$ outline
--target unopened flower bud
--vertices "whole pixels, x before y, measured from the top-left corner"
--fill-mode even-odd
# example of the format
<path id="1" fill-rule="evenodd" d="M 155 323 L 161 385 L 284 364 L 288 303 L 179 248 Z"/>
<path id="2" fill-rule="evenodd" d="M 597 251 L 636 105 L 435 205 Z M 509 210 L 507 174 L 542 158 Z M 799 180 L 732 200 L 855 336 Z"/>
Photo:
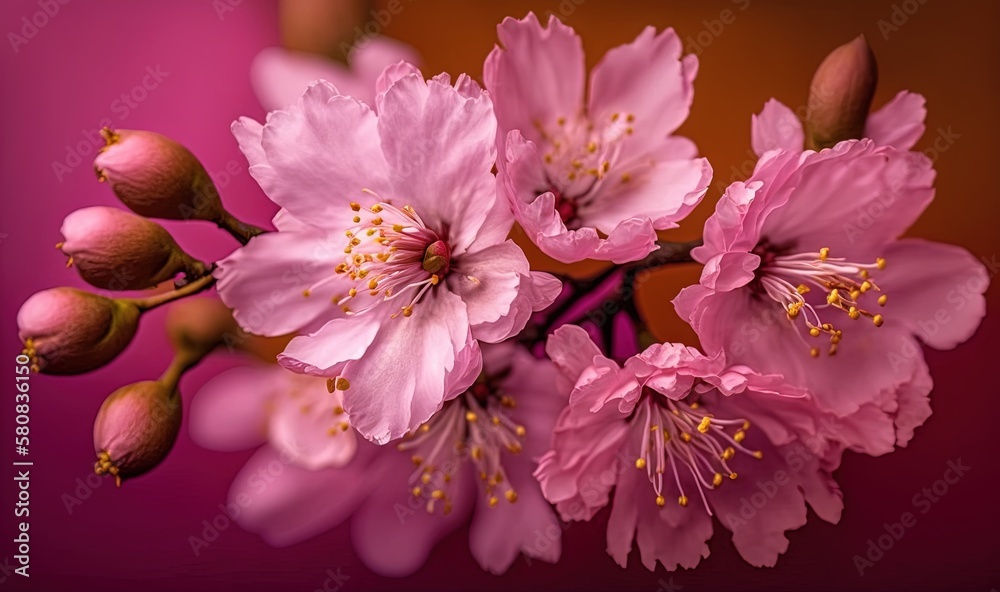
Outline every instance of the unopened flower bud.
<path id="1" fill-rule="evenodd" d="M 75 265 L 83 279 L 96 287 L 112 290 L 139 290 L 153 287 L 182 273 L 189 278 L 200 277 L 206 273 L 206 266 L 185 253 L 163 227 L 149 220 L 115 208 L 97 206 L 74 211 L 64 220 L 61 231 L 65 240 L 56 246 L 69 257 L 68 265 Z"/>
<path id="2" fill-rule="evenodd" d="M 93 162 L 99 181 L 107 181 L 118 198 L 128 207 L 140 216 L 181 220 L 201 220 L 213 222 L 230 233 L 244 245 L 263 230 L 243 223 L 224 209 L 217 189 L 201 162 L 184 146 L 162 135 L 149 131 L 127 130 L 112 130 L 105 128 L 100 131 L 106 142 Z"/>
<path id="3" fill-rule="evenodd" d="M 219 345 L 234 344 L 238 341 L 239 328 L 230 311 L 218 298 L 205 297 L 207 298 L 193 298 L 171 305 L 166 318 L 166 324 L 168 336 L 175 351 L 189 353 L 199 358 Z"/>
<path id="4" fill-rule="evenodd" d="M 223 209 L 217 189 L 200 161 L 184 146 L 160 134 L 139 130 L 111 130 L 105 127 L 101 132 L 106 144 L 95 159 L 94 164 L 99 180 L 107 181 L 118 198 L 140 216 L 183 220 L 194 219 L 218 222 L 223 219 Z"/>
<path id="5" fill-rule="evenodd" d="M 119 355 L 129 343 L 136 332 L 141 311 L 132 301 L 108 298 L 67 287 L 58 287 L 33 294 L 22 306 L 17 317 L 20 338 L 25 346 L 24 353 L 29 356 L 33 369 L 48 374 L 77 374 L 90 371 L 105 365 Z"/>
<path id="6" fill-rule="evenodd" d="M 191 298 L 174 304 L 169 308 L 166 319 L 167 331 L 175 352 L 187 354 L 191 357 L 201 357 L 217 347 L 232 353 L 239 351 L 251 354 L 266 362 L 274 363 L 277 355 L 281 353 L 291 337 L 269 338 L 250 334 L 239 327 L 232 315 L 232 311 L 217 298 L 204 297 L 202 298 Z"/>
<path id="7" fill-rule="evenodd" d="M 820 65 L 812 80 L 807 107 L 806 126 L 807 148 L 820 150 L 832 146 L 841 141 L 863 137 L 865 125 L 877 83 L 877 64 L 872 50 L 863 35 L 833 50 Z"/>
<path id="8" fill-rule="evenodd" d="M 119 487 L 123 479 L 135 477 L 147 472 L 162 462 L 169 452 L 177 438 L 182 417 L 181 398 L 174 385 L 164 381 L 144 381 L 125 386 L 112 393 L 102 404 L 94 424 L 94 446 L 97 457 L 95 473 L 113 475 Z"/>

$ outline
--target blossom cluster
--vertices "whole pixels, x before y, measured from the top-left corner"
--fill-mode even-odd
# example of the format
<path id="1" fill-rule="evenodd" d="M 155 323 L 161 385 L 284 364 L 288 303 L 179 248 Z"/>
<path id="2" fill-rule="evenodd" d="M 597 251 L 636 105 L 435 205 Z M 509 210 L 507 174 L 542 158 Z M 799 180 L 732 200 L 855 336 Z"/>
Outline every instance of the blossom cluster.
<path id="1" fill-rule="evenodd" d="M 109 298 L 63 287 L 38 293 L 25 303 L 17 319 L 26 354 L 39 372 L 77 374 L 103 365 L 125 350 L 144 311 L 215 286 L 221 301 L 201 298 L 176 305 L 170 328 L 177 355 L 160 380 L 125 386 L 107 399 L 95 422 L 96 471 L 127 480 L 150 470 L 166 458 L 181 423 L 178 386 L 182 373 L 235 334 L 287 338 L 280 354 L 215 376 L 192 401 L 188 430 L 194 441 L 218 451 L 261 447 L 243 470 L 247 476 L 277 461 L 287 466 L 279 482 L 260 492 L 237 476 L 229 496 L 253 499 L 237 520 L 274 545 L 291 545 L 351 519 L 354 549 L 369 567 L 385 575 L 407 575 L 420 567 L 442 536 L 468 523 L 470 551 L 485 570 L 501 574 L 521 555 L 554 563 L 560 558 L 562 522 L 587 521 L 610 505 L 606 551 L 624 568 L 634 547 L 646 568 L 692 568 L 708 555 L 714 515 L 750 565 L 771 567 L 790 544 L 785 534 L 806 524 L 808 507 L 825 522 L 839 522 L 845 497 L 832 476 L 846 450 L 880 456 L 908 443 L 930 415 L 931 376 L 919 348 L 952 349 L 973 335 L 985 313 L 986 269 L 965 249 L 902 236 L 934 199 L 934 164 L 914 147 L 924 130 L 924 99 L 906 90 L 871 114 L 875 60 L 862 37 L 833 51 L 816 72 L 804 122 L 775 99 L 751 120 L 752 146 L 759 159 L 750 176 L 725 188 L 696 243 L 667 243 L 657 232 L 674 229 L 706 198 L 713 171 L 692 140 L 675 134 L 690 112 L 699 65 L 673 30 L 644 29 L 633 41 L 610 50 L 588 74 L 580 36 L 553 16 L 544 24 L 531 14 L 498 25 L 498 44 L 485 59 L 483 86 L 465 75 L 424 77 L 410 48 L 378 38 L 356 52 L 353 70 L 272 48 L 255 65 L 255 85 L 271 111 L 264 122 L 242 117 L 231 127 L 253 177 L 279 210 L 268 232 L 232 218 L 197 160 L 187 149 L 151 132 L 106 130 L 108 145 L 95 162 L 99 176 L 132 211 L 88 207 L 67 217 L 60 246 L 86 282 L 108 290 L 143 289 L 174 280 L 174 289 L 144 298 Z M 671 304 L 697 334 L 701 347 L 657 340 L 634 299 L 637 273 L 691 262 L 703 266 L 698 283 L 679 290 Z M 211 220 L 231 233 L 242 246 L 209 265 L 188 256 L 151 217 Z M 598 277 L 584 281 L 535 269 L 511 236 L 514 225 L 547 256 L 570 265 L 590 258 L 611 263 Z M 950 322 L 931 335 L 920 329 L 960 286 L 971 286 Z M 616 314 L 591 315 L 611 298 Z M 758 504 L 759 482 L 776 484 Z"/>

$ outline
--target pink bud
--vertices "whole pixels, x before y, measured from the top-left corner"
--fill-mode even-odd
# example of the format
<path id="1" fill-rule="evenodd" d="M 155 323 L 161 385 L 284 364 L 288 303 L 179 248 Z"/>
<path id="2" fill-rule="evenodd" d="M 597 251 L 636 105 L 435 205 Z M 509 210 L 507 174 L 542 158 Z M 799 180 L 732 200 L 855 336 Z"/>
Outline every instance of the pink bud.
<path id="1" fill-rule="evenodd" d="M 232 317 L 232 311 L 217 298 L 209 297 L 189 298 L 171 305 L 166 316 L 167 331 L 175 352 L 197 359 L 219 346 L 231 353 L 238 351 L 252 355 L 267 363 L 275 363 L 276 358 L 283 350 L 292 336 L 273 338 L 252 335 L 241 329 Z"/>
<path id="2" fill-rule="evenodd" d="M 33 368 L 44 373 L 64 375 L 84 373 L 107 364 L 123 351 L 136 332 L 141 311 L 132 301 L 108 298 L 67 287 L 58 287 L 33 294 L 22 306 L 17 315 L 19 337 L 25 346 L 24 353 L 30 357 Z"/>
<path id="3" fill-rule="evenodd" d="M 121 130 L 113 131 L 105 127 L 101 132 L 107 143 L 95 159 L 94 164 L 99 180 L 107 181 L 118 198 L 140 216 L 182 220 L 194 219 L 221 222 L 224 217 L 224 211 L 216 188 L 202 164 L 187 148 L 162 135 L 150 131 Z"/>
<path id="4" fill-rule="evenodd" d="M 122 387 L 110 395 L 101 406 L 94 424 L 94 448 L 98 459 L 94 466 L 96 474 L 113 474 L 119 487 L 123 479 L 138 476 L 154 468 L 164 460 L 176 440 L 182 417 L 181 398 L 175 387 L 162 381 L 144 381 Z"/>
<path id="5" fill-rule="evenodd" d="M 97 206 L 74 211 L 64 220 L 61 231 L 65 241 L 56 246 L 69 257 L 68 265 L 75 265 L 84 280 L 97 287 L 112 290 L 139 290 L 153 287 L 183 272 L 188 278 L 204 276 L 207 267 L 181 250 L 172 237 L 162 226 L 128 212 L 114 208 Z"/>
<path id="6" fill-rule="evenodd" d="M 820 65 L 812 80 L 807 108 L 806 121 L 807 148 L 820 149 L 831 147 L 842 140 L 863 138 L 865 125 L 877 82 L 877 64 L 873 53 L 863 34 L 852 41 L 833 50 Z"/>

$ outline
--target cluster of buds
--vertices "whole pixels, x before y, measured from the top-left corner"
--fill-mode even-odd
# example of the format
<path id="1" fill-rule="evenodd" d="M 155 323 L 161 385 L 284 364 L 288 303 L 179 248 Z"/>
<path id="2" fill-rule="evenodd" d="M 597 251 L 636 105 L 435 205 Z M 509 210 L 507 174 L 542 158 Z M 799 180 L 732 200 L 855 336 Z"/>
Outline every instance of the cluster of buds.
<path id="1" fill-rule="evenodd" d="M 94 426 L 94 448 L 97 458 L 94 469 L 96 473 L 112 475 L 120 487 L 122 480 L 144 474 L 161 463 L 166 457 L 176 441 L 182 417 L 182 409 L 179 382 L 182 375 L 217 347 L 245 343 L 231 340 L 240 331 L 230 311 L 216 298 L 196 298 L 176 304 L 169 312 L 166 321 L 168 335 L 174 352 L 174 360 L 159 380 L 137 382 L 118 389 L 107 398 L 99 410 Z"/>
<path id="2" fill-rule="evenodd" d="M 142 297 L 119 297 L 95 294 L 69 287 L 57 287 L 33 294 L 21 307 L 17 319 L 20 338 L 34 372 L 69 376 L 95 370 L 115 360 L 134 339 L 143 312 L 210 288 L 214 283 L 211 266 L 187 254 L 164 227 L 146 218 L 211 221 L 244 243 L 264 231 L 240 222 L 224 209 L 216 188 L 202 164 L 188 149 L 161 135 L 145 131 L 113 130 L 101 130 L 107 144 L 94 161 L 99 180 L 107 182 L 117 197 L 130 211 L 108 207 L 86 207 L 67 215 L 61 229 L 63 240 L 56 245 L 87 284 L 106 291 L 147 290 L 172 281 L 170 288 Z M 118 482 L 148 472 L 166 457 L 177 437 L 181 420 L 180 377 L 229 336 L 242 337 L 228 309 L 214 299 L 197 299 L 183 311 L 170 316 L 174 360 L 160 379 L 129 384 L 113 392 L 100 408 L 93 428 L 97 474 L 112 474 Z"/>

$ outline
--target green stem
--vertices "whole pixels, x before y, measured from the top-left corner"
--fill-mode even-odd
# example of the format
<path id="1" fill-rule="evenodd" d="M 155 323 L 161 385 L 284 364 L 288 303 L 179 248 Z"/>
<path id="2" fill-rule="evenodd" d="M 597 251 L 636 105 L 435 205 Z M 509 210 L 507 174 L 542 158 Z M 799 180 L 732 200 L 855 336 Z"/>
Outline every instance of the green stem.
<path id="1" fill-rule="evenodd" d="M 139 310 L 143 312 L 154 309 L 159 306 L 206 290 L 212 286 L 216 280 L 214 276 L 209 274 L 191 282 L 178 289 L 146 298 L 124 299 L 132 302 Z"/>
<path id="2" fill-rule="evenodd" d="M 217 225 L 228 232 L 242 244 L 240 245 L 246 245 L 254 237 L 267 232 L 266 230 L 244 223 L 233 216 L 225 210 L 221 220 L 217 221 Z"/>

